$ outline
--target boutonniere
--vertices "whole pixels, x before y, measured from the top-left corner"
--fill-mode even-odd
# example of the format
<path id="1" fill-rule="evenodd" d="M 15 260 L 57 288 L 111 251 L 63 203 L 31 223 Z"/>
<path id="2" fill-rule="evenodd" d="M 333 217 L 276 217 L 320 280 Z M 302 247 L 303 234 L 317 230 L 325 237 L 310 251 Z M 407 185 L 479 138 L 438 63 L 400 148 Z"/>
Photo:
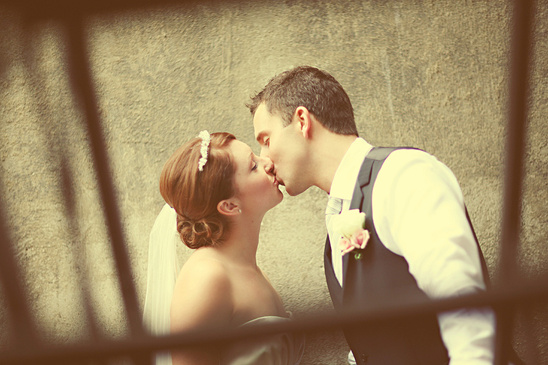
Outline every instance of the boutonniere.
<path id="1" fill-rule="evenodd" d="M 353 210 L 348 210 L 332 217 L 333 223 L 333 230 L 340 235 L 339 246 L 341 250 L 341 254 L 344 255 L 355 250 L 354 254 L 354 258 L 358 260 L 362 258 L 362 250 L 365 248 L 370 237 L 369 233 L 365 228 L 365 220 L 366 216 L 365 213 L 361 212 L 357 209 L 351 209 Z"/>

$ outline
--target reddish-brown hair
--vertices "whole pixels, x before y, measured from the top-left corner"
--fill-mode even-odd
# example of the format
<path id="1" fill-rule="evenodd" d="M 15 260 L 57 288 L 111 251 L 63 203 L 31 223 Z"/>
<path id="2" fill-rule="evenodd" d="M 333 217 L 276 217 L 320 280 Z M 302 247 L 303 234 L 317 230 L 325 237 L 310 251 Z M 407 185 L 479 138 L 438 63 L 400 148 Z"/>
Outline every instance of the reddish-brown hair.
<path id="1" fill-rule="evenodd" d="M 198 162 L 201 156 L 202 138 L 194 138 L 175 151 L 165 164 L 161 173 L 160 182 L 160 191 L 163 198 L 177 213 L 177 227 L 182 241 L 189 247 L 194 249 L 205 246 L 214 246 L 220 243 L 230 228 L 228 219 L 217 211 L 217 205 L 220 201 L 234 196 L 234 187 L 233 180 L 235 169 L 231 154 L 227 148 L 231 141 L 235 140 L 235 136 L 229 133 L 211 133 L 211 140 L 208 150 L 208 159 L 202 171 L 198 171 Z"/>

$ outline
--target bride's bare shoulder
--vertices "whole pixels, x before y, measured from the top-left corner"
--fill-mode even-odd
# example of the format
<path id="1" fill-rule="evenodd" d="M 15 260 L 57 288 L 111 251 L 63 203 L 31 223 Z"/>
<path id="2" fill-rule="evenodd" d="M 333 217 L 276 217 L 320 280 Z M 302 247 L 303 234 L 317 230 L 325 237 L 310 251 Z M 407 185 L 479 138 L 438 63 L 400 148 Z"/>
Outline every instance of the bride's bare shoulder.
<path id="1" fill-rule="evenodd" d="M 184 287 L 198 285 L 204 285 L 217 287 L 219 285 L 225 286 L 229 284 L 229 271 L 227 265 L 214 251 L 200 250 L 191 255 L 182 268 L 176 283 Z"/>
<path id="2" fill-rule="evenodd" d="M 212 321 L 222 325 L 230 322 L 233 311 L 232 291 L 228 269 L 223 261 L 218 259 L 215 255 L 193 254 L 182 268 L 176 283 L 173 296 L 171 309 L 172 329 L 179 329 L 205 326 Z"/>

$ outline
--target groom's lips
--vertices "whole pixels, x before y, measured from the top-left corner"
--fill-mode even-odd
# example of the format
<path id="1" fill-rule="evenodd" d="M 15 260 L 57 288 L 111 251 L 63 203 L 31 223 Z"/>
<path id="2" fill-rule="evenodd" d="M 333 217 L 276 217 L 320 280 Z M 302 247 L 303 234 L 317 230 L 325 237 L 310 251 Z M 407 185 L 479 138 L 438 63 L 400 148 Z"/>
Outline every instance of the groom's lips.
<path id="1" fill-rule="evenodd" d="M 280 185 L 285 186 L 285 185 L 278 175 L 277 174 L 277 173 L 275 166 L 272 172 L 274 176 L 274 183 L 276 186 Z"/>

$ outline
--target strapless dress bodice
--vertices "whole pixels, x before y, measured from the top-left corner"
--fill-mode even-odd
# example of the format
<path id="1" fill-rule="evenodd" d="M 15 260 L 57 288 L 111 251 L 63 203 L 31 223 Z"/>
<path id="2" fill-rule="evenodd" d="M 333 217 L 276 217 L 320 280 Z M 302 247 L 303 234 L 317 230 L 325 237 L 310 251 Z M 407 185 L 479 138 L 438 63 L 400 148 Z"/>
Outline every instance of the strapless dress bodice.
<path id="1" fill-rule="evenodd" d="M 296 365 L 300 363 L 304 352 L 305 344 L 305 338 L 304 334 L 294 333 L 281 333 L 256 340 L 252 340 L 234 344 L 222 353 L 221 365 Z M 244 327 L 277 322 L 290 321 L 290 318 L 275 316 L 266 316 L 254 319 L 242 325 Z"/>

